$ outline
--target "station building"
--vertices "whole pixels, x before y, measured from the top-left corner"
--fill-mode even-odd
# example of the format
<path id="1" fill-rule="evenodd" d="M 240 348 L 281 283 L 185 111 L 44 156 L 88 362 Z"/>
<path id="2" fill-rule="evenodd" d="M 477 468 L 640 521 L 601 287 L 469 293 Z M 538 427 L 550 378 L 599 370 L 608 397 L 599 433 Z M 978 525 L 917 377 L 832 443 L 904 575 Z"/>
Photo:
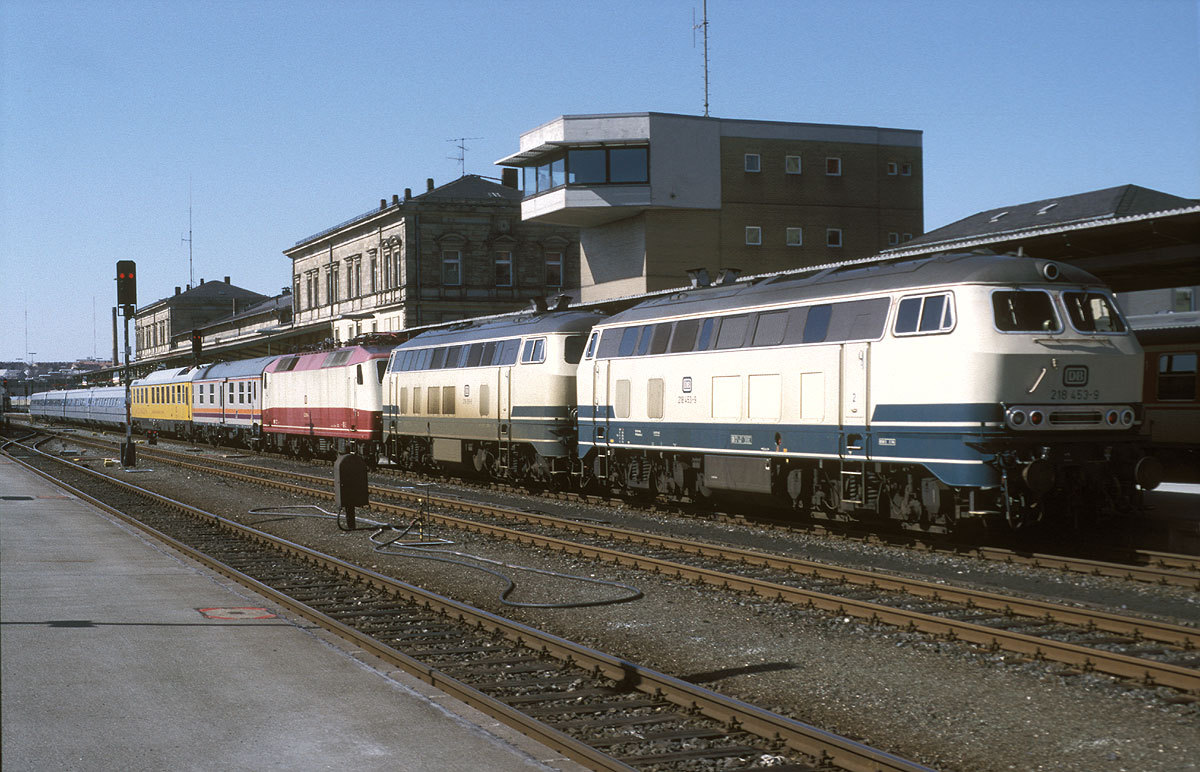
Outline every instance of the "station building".
<path id="1" fill-rule="evenodd" d="M 302 240 L 283 252 L 292 261 L 292 307 L 295 326 L 327 325 L 333 339 L 344 342 L 361 333 L 398 331 L 415 326 L 517 310 L 534 298 L 568 294 L 579 297 L 579 229 L 564 224 L 523 221 L 516 175 L 510 171 L 502 184 L 477 175 L 466 175 L 438 188 L 428 179 L 425 193 L 381 200 L 378 208 Z"/>
<path id="2" fill-rule="evenodd" d="M 922 135 L 920 131 L 859 126 L 741 120 L 649 112 L 594 115 L 564 115 L 520 135 L 519 150 L 495 163 L 522 170 L 521 218 L 526 222 L 579 227 L 581 250 L 581 301 L 592 302 L 672 288 L 685 283 L 687 270 L 734 268 L 753 275 L 866 257 L 920 235 L 923 230 Z"/>
<path id="3" fill-rule="evenodd" d="M 138 360 L 156 359 L 170 356 L 185 344 L 189 352 L 192 331 L 202 328 L 219 319 L 233 315 L 268 300 L 267 296 L 233 285 L 227 275 L 223 281 L 200 281 L 199 285 L 187 288 L 176 287 L 174 294 L 137 309 L 134 319 L 134 330 Z"/>

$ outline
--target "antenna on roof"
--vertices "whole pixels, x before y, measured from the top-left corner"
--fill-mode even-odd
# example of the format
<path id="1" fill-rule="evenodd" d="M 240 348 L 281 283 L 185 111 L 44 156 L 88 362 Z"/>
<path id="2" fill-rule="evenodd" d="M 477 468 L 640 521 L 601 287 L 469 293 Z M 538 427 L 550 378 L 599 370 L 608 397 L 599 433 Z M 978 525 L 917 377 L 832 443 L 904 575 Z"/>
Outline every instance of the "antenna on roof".
<path id="1" fill-rule="evenodd" d="M 460 177 L 465 175 L 465 156 L 468 149 L 465 145 L 465 141 L 483 139 L 482 137 L 461 137 L 445 140 L 449 142 L 457 142 L 456 146 L 459 151 L 459 155 L 447 157 L 451 160 L 457 160 L 460 165 Z"/>
<path id="2" fill-rule="evenodd" d="M 181 237 L 181 242 L 187 242 L 189 247 L 189 277 L 188 288 L 190 289 L 195 286 L 193 266 L 192 241 L 192 183 L 190 175 L 189 178 L 189 227 L 187 237 Z"/>
<path id="3" fill-rule="evenodd" d="M 698 25 L 695 19 L 695 10 L 693 7 L 693 22 L 692 26 L 693 36 L 693 48 L 695 48 L 696 38 L 695 33 L 697 29 L 701 29 L 703 33 L 704 75 L 704 116 L 709 118 L 709 69 L 708 46 L 708 33 L 707 0 L 703 0 L 702 9 L 702 20 Z"/>

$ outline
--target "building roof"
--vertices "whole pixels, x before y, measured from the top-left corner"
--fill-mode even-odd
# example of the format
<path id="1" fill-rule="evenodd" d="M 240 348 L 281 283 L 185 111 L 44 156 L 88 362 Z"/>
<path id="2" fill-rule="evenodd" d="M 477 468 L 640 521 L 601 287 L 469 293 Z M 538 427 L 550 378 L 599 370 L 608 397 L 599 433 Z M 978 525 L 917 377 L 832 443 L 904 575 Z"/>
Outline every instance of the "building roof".
<path id="1" fill-rule="evenodd" d="M 1032 231 L 1181 209 L 1197 206 L 1200 201 L 1188 199 L 1134 185 L 1126 185 L 1095 191 L 1000 207 L 977 213 L 911 240 L 895 251 L 911 249 L 915 247 L 997 235 L 1008 238 L 1021 231 Z"/>
<path id="2" fill-rule="evenodd" d="M 1132 185 L 1123 186 L 996 208 L 967 217 L 880 253 L 875 260 L 899 260 L 946 251 L 960 251 L 983 248 L 1070 262 L 1096 275 L 1118 292 L 1200 284 L 1200 200 L 1188 199 Z"/>
<path id="3" fill-rule="evenodd" d="M 262 301 L 268 300 L 267 296 L 221 281 L 207 281 L 202 283 L 183 292 L 163 298 L 140 308 L 137 313 L 140 315 L 151 308 L 163 304 L 186 303 L 190 305 L 210 305 L 215 301 L 219 301 L 232 299 Z"/>
<path id="4" fill-rule="evenodd" d="M 478 175 L 470 174 L 461 177 L 418 196 L 414 196 L 412 200 L 417 201 L 469 200 L 474 201 L 482 199 L 519 203 L 522 198 L 521 191 L 503 185 Z"/>

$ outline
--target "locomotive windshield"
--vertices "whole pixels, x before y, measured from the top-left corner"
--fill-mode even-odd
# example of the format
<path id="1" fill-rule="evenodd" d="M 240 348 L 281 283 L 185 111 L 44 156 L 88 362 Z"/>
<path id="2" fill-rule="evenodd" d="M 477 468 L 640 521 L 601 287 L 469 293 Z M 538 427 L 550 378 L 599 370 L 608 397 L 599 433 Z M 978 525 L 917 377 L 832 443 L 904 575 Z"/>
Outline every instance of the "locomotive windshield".
<path id="1" fill-rule="evenodd" d="M 1003 332 L 1061 332 L 1061 325 L 1055 312 L 1050 295 L 1043 291 L 996 291 L 992 296 L 995 326 Z"/>
<path id="2" fill-rule="evenodd" d="M 1099 293 L 1065 292 L 1062 297 L 1072 325 L 1077 331 L 1091 333 L 1122 333 L 1126 331 L 1126 327 L 1107 297 Z"/>

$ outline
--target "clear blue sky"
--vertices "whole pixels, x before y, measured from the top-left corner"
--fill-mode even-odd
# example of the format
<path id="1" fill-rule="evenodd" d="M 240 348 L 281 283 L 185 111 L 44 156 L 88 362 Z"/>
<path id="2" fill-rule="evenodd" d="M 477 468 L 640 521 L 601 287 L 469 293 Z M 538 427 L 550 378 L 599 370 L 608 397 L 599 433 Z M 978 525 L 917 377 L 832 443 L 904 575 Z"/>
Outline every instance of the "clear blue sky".
<path id="1" fill-rule="evenodd" d="M 556 2 L 524 1 L 159 2 L 0 0 L 0 359 L 65 360 L 110 352 L 115 260 L 137 259 L 141 305 L 166 296 L 188 281 L 188 205 L 192 201 L 195 274 L 272 295 L 290 283 L 290 261 L 281 254 L 297 240 L 377 206 L 379 199 L 459 176 L 453 137 L 467 137 L 466 172 L 499 176 L 493 161 L 517 150 L 519 134 L 561 114 L 654 111 L 703 114 L 702 48 L 691 27 L 702 0 Z M 825 0 L 754 2 L 710 0 L 711 113 L 719 117 L 883 126 L 923 130 L 926 230 L 992 207 L 1131 183 L 1200 199 L 1200 16 L 1197 0 Z"/>

